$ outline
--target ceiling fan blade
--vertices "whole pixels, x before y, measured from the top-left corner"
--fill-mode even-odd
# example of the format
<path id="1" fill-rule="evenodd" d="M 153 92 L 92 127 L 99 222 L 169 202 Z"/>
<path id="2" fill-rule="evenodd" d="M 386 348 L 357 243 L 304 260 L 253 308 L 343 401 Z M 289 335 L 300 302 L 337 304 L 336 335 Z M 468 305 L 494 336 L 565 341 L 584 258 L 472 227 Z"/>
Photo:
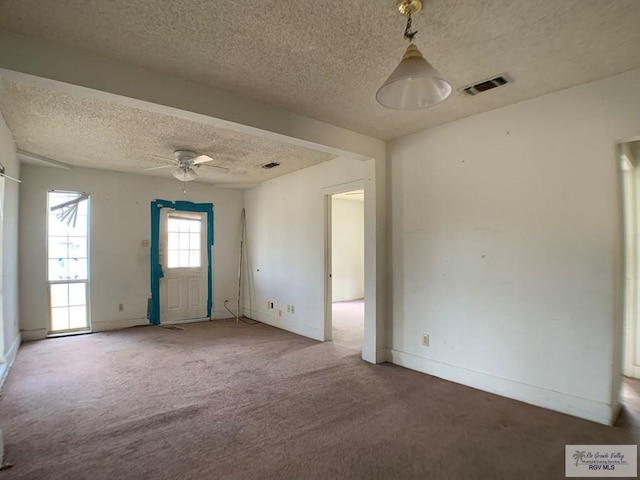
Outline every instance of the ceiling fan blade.
<path id="1" fill-rule="evenodd" d="M 196 157 L 193 160 L 192 164 L 195 165 L 196 165 L 211 161 L 213 160 L 212 158 L 206 155 L 200 155 Z"/>
<path id="2" fill-rule="evenodd" d="M 218 171 L 218 173 L 227 173 L 229 172 L 229 168 L 214 165 L 200 164 L 202 165 L 198 165 L 198 167 L 205 167 L 209 169 L 214 169 Z"/>
<path id="3" fill-rule="evenodd" d="M 175 167 L 175 164 L 169 164 L 167 165 L 160 166 L 154 167 L 152 167 L 144 169 L 144 171 L 149 171 L 161 169 L 170 168 Z"/>

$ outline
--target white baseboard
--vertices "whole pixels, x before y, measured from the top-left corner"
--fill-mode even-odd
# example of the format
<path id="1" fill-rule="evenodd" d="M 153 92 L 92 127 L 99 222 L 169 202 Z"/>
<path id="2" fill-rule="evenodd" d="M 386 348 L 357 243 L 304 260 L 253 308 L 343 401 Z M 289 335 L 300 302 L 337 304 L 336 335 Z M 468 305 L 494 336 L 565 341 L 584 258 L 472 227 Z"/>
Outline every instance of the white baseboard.
<path id="1" fill-rule="evenodd" d="M 0 365 L 0 389 L 2 388 L 10 370 L 15 360 L 17 353 L 22 342 L 22 336 L 19 332 L 17 336 L 14 340 L 5 356 L 5 362 Z M 0 466 L 2 460 L 0 457 Z"/>
<path id="2" fill-rule="evenodd" d="M 47 338 L 48 332 L 46 328 L 39 328 L 41 329 L 21 330 L 22 341 L 26 342 L 29 341 L 41 340 Z"/>
<path id="3" fill-rule="evenodd" d="M 484 391 L 523 402 L 585 419 L 606 425 L 612 425 L 613 418 L 612 405 L 564 393 L 503 378 L 432 360 L 397 350 L 391 350 L 391 360 L 394 364 L 478 389 Z"/>
<path id="4" fill-rule="evenodd" d="M 369 363 L 376 364 L 384 363 L 390 361 L 390 357 L 391 353 L 389 348 L 380 348 L 375 350 L 364 347 L 362 353 L 362 359 Z"/>
<path id="5" fill-rule="evenodd" d="M 150 323 L 146 317 L 139 317 L 141 318 L 125 319 L 118 319 L 106 321 L 93 321 L 91 325 L 91 332 L 97 332 L 127 328 L 136 326 L 146 325 Z M 207 317 L 193 319 L 179 320 L 168 322 L 162 322 L 160 323 L 168 325 L 208 321 Z M 211 319 L 219 319 L 234 318 L 227 310 L 220 310 L 212 312 Z"/>
<path id="6" fill-rule="evenodd" d="M 148 319 L 145 317 L 139 317 L 141 318 L 125 319 L 119 319 L 104 321 L 91 321 L 91 332 L 99 332 L 112 330 L 121 329 L 148 324 Z"/>
<path id="7" fill-rule="evenodd" d="M 244 308 L 244 315 L 249 318 L 254 319 L 263 323 L 303 336 L 314 339 L 315 340 L 324 341 L 324 329 L 322 329 L 300 323 L 290 318 L 284 317 L 278 317 L 277 315 L 259 311 L 255 309 L 251 310 Z"/>
<path id="8" fill-rule="evenodd" d="M 211 317 L 214 320 L 230 319 L 233 318 L 235 319 L 235 315 L 231 314 L 225 309 L 226 310 L 223 310 L 213 311 Z"/>

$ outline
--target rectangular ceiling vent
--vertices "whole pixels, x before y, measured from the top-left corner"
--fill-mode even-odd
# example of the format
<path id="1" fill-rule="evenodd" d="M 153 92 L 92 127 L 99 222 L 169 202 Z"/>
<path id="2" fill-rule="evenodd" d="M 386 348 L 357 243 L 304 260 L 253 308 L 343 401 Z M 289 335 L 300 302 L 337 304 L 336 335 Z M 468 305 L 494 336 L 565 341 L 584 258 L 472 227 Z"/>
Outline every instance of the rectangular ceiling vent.
<path id="1" fill-rule="evenodd" d="M 280 164 L 276 162 L 273 162 L 262 165 L 263 170 L 264 169 L 271 169 L 276 167 L 280 165 Z"/>
<path id="2" fill-rule="evenodd" d="M 473 96 L 478 94 L 498 87 L 504 85 L 508 83 L 508 79 L 503 75 L 501 75 L 494 78 L 483 81 L 473 85 L 468 86 L 463 89 L 466 93 Z"/>

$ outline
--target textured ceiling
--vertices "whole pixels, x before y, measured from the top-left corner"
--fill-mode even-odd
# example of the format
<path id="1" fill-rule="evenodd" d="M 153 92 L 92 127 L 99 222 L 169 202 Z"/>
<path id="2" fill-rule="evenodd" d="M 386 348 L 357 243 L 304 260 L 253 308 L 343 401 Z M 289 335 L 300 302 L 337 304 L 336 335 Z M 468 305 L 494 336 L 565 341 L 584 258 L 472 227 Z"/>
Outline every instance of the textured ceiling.
<path id="1" fill-rule="evenodd" d="M 194 150 L 212 157 L 212 164 L 229 168 L 229 173 L 223 174 L 203 166 L 197 169 L 200 181 L 236 187 L 251 186 L 263 181 L 334 158 L 334 155 L 251 135 L 213 127 L 175 117 L 102 102 L 95 100 L 18 84 L 5 80 L 0 85 L 0 109 L 15 139 L 19 149 L 72 165 L 160 176 L 171 177 L 172 168 L 149 171 L 143 169 L 164 165 L 164 161 L 151 155 L 172 159 L 174 149 Z M 280 166 L 270 170 L 262 169 L 262 165 L 270 162 L 279 162 Z"/>
<path id="2" fill-rule="evenodd" d="M 403 20 L 394 10 L 393 0 L 251 0 L 218 1 L 204 0 L 75 0 L 57 1 L 27 0 L 0 0 L 0 26 L 13 31 L 90 51 L 273 104 L 319 120 L 384 139 L 391 138 L 540 95 L 640 67 L 640 0 L 429 0 L 414 23 L 419 30 L 416 44 L 456 89 L 450 100 L 429 110 L 409 112 L 390 111 L 375 103 L 375 91 L 396 65 L 404 49 Z M 505 72 L 514 83 L 476 97 L 465 96 L 458 91 L 462 86 Z"/>

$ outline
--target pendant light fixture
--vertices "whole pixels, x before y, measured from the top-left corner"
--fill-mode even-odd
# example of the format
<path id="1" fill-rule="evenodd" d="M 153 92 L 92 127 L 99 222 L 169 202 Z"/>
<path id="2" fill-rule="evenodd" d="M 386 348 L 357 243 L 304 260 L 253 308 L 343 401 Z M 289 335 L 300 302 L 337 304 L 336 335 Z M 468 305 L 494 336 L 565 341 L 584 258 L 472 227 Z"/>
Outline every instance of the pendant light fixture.
<path id="1" fill-rule="evenodd" d="M 376 99 L 382 105 L 388 108 L 404 110 L 427 108 L 438 104 L 445 100 L 452 92 L 452 87 L 430 63 L 426 60 L 418 49 L 412 42 L 418 31 L 411 31 L 412 21 L 412 16 L 420 11 L 423 6 L 422 0 L 397 0 L 396 5 L 400 14 L 407 17 L 407 24 L 405 29 L 404 36 L 410 43 L 405 52 L 400 63 L 376 93 Z"/>

